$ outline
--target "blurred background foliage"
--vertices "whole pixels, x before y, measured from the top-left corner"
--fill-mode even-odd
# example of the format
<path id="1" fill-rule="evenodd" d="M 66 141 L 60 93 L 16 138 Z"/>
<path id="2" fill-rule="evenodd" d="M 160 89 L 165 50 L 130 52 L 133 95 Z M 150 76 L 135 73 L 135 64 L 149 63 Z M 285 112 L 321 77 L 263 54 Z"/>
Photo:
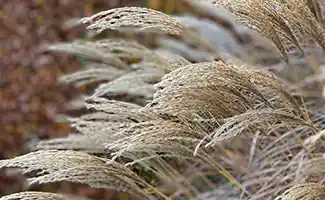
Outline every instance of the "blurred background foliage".
<path id="1" fill-rule="evenodd" d="M 182 6 L 180 2 L 175 0 L 163 0 L 165 1 L 159 0 L 147 0 L 146 2 L 145 0 L 145 5 L 146 5 L 151 8 L 154 9 L 162 11 L 166 13 L 174 13 L 174 12 L 182 10 Z"/>

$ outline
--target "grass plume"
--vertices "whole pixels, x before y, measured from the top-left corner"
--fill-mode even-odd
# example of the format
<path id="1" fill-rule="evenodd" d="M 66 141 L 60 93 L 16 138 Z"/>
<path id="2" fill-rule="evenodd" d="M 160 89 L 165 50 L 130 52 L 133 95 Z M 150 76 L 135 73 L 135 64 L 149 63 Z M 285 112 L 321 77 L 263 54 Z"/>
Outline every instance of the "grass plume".
<path id="1" fill-rule="evenodd" d="M 208 1 L 204 5 L 197 1 L 182 1 L 188 6 L 189 12 L 187 17 L 174 17 L 146 8 L 127 7 L 104 11 L 82 20 L 90 30 L 99 31 L 112 30 L 131 37 L 79 41 L 52 45 L 47 50 L 71 53 L 84 56 L 87 61 L 83 70 L 61 77 L 63 83 L 81 86 L 99 82 L 93 94 L 85 99 L 84 104 L 88 111 L 70 122 L 77 131 L 66 137 L 41 141 L 31 148 L 32 152 L 12 159 L 0 160 L 0 168 L 18 168 L 27 176 L 29 184 L 42 184 L 65 181 L 85 184 L 97 188 L 113 188 L 144 199 L 247 199 L 308 200 L 324 198 L 323 139 L 325 125 L 324 101 L 320 95 L 312 97 L 298 92 L 299 80 L 311 80 L 320 86 L 323 79 L 320 74 L 315 80 L 314 74 L 301 73 L 299 79 L 291 79 L 292 73 L 281 69 L 302 68 L 312 72 L 309 56 L 316 57 L 315 69 L 320 69 L 325 46 L 322 2 L 297 0 L 282 1 L 268 0 L 234 0 Z M 24 198 L 48 196 L 59 199 L 63 197 L 45 193 L 32 193 L 26 192 L 4 197 L 0 199 Z M 237 53 L 215 42 L 215 35 L 226 37 L 232 49 L 240 49 Z M 304 92 L 320 92 L 315 87 Z M 148 41 L 140 41 L 139 36 L 146 36 Z M 189 19 L 194 19 L 189 23 L 184 23 Z M 278 52 L 282 53 L 281 61 Z"/>

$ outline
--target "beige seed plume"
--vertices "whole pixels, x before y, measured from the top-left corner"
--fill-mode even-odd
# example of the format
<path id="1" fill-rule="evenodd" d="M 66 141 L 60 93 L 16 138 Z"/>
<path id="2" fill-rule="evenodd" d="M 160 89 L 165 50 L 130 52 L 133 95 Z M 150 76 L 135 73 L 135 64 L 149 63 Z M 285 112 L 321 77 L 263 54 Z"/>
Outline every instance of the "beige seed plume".
<path id="1" fill-rule="evenodd" d="M 176 35 L 180 34 L 183 30 L 183 26 L 177 22 L 171 17 L 161 12 L 150 9 L 138 7 L 123 7 L 109 10 L 98 13 L 88 18 L 84 18 L 80 21 L 88 26 L 87 29 L 94 29 L 101 32 L 107 29 L 113 30 L 117 30 L 125 28 L 129 28 L 135 30 L 139 32 L 143 31 L 164 32 L 168 34 Z"/>
<path id="2" fill-rule="evenodd" d="M 41 140 L 31 147 L 31 150 L 35 151 L 36 150 L 71 150 L 82 151 L 88 153 L 105 153 L 105 151 L 104 147 L 100 141 L 90 138 L 92 137 L 87 137 L 86 135 L 76 134 L 71 134 L 71 135 L 61 138 L 57 138 L 46 140 Z M 96 137 L 100 138 L 102 137 L 98 136 Z"/>
<path id="3" fill-rule="evenodd" d="M 40 141 L 33 149 L 35 150 L 46 149 L 66 149 L 77 150 L 92 153 L 105 153 L 104 143 L 108 143 L 113 142 L 121 137 L 118 133 L 123 130 L 134 124 L 152 120 L 161 120 L 161 118 L 155 113 L 145 110 L 141 110 L 141 106 L 135 104 L 101 98 L 96 98 L 92 97 L 86 99 L 85 107 L 91 111 L 90 113 L 82 115 L 82 116 L 74 120 L 72 126 L 76 128 L 79 134 L 73 134 L 66 137 Z"/>
<path id="4" fill-rule="evenodd" d="M 0 198 L 0 200 L 90 200 L 88 199 L 83 197 L 79 197 L 75 196 L 58 194 L 43 192 L 23 192 L 19 193 L 16 193 L 6 196 Z"/>
<path id="5" fill-rule="evenodd" d="M 29 184 L 42 184 L 66 181 L 68 182 L 85 184 L 95 188 L 111 188 L 141 196 L 145 195 L 140 189 L 137 184 L 143 183 L 144 182 L 128 169 L 117 163 L 107 160 L 81 152 L 73 151 L 41 150 L 17 157 L 13 159 L 3 160 L 0 161 L 0 169 L 7 168 L 19 168 L 24 174 L 28 174 L 32 172 L 37 172 L 34 176 L 28 179 Z"/>
<path id="6" fill-rule="evenodd" d="M 303 185 L 298 185 L 291 188 L 286 191 L 280 196 L 278 196 L 275 200 L 319 200 L 325 199 L 325 188 L 323 185 L 313 184 L 301 184 Z"/>
<path id="7" fill-rule="evenodd" d="M 70 43 L 63 43 L 50 46 L 48 50 L 71 53 L 84 56 L 87 61 L 84 66 L 86 69 L 66 75 L 60 78 L 60 81 L 67 84 L 71 83 L 79 87 L 84 85 L 106 81 L 96 89 L 94 96 L 99 97 L 103 96 L 126 101 L 132 101 L 142 105 L 148 103 L 152 98 L 153 92 L 154 94 L 153 84 L 157 83 L 164 74 L 173 68 L 166 59 L 160 57 L 150 50 L 134 41 L 126 40 L 118 38 L 112 38 L 90 42 L 92 41 L 77 41 Z"/>
<path id="8" fill-rule="evenodd" d="M 227 0 L 218 1 L 206 0 L 200 0 L 212 3 L 217 6 L 227 8 L 237 16 L 237 21 L 242 24 L 248 26 L 253 29 L 256 30 L 273 41 L 277 46 L 283 55 L 284 59 L 288 61 L 288 53 L 290 50 L 290 44 L 288 47 L 288 43 L 292 43 L 301 51 L 305 51 L 304 49 L 311 44 L 307 41 L 311 39 L 313 40 L 324 49 L 325 39 L 323 35 L 324 29 L 320 23 L 318 23 L 312 12 L 309 8 L 312 4 L 310 2 L 301 0 L 290 0 L 285 2 L 264 0 L 239 0 L 235 1 Z"/>
<path id="9" fill-rule="evenodd" d="M 299 113 L 299 108 L 277 79 L 273 75 L 262 70 L 253 70 L 245 66 L 238 66 L 228 63 L 220 62 L 201 63 L 189 65 L 176 70 L 164 76 L 161 82 L 155 85 L 157 91 L 152 102 L 145 107 L 159 113 L 167 113 L 171 115 L 186 116 L 202 115 L 202 112 L 208 114 L 216 119 L 228 117 L 243 113 L 251 109 L 257 109 L 265 107 L 278 108 L 290 107 Z"/>
<path id="10" fill-rule="evenodd" d="M 325 163 L 325 159 L 324 156 L 317 156 L 319 157 L 312 158 L 309 160 L 305 161 L 305 163 L 303 163 L 300 170 L 300 174 L 299 174 L 301 178 L 307 179 L 310 177 L 321 177 L 325 175 L 325 171 L 324 167 Z"/>
<path id="11" fill-rule="evenodd" d="M 205 134 L 202 130 L 196 129 L 188 124 L 175 121 L 167 120 L 153 120 L 144 122 L 131 125 L 129 128 L 125 129 L 116 135 L 120 137 L 117 141 L 109 143 L 105 145 L 108 150 L 113 151 L 117 153 L 122 152 L 122 154 L 127 153 L 133 154 L 137 152 L 162 152 L 174 154 L 187 155 L 191 155 L 194 147 L 200 140 L 200 138 L 204 138 Z"/>
<path id="12" fill-rule="evenodd" d="M 118 57 L 113 54 L 109 52 L 104 50 L 103 48 L 99 48 L 95 46 L 90 42 L 86 42 L 85 45 L 83 41 L 75 41 L 77 42 L 69 43 L 63 43 L 54 45 L 47 47 L 48 50 L 53 51 L 72 53 L 74 54 L 83 56 L 89 60 L 100 61 L 106 64 L 115 66 L 116 67 L 122 69 L 126 69 L 128 68 L 127 64 L 119 59 L 118 58 Z"/>
<path id="13" fill-rule="evenodd" d="M 53 45 L 47 47 L 46 50 L 53 51 L 71 53 L 77 55 L 81 55 L 89 60 L 94 60 L 114 67 L 118 69 L 130 69 L 129 65 L 141 63 L 157 63 L 156 67 L 166 67 L 167 61 L 157 56 L 150 50 L 134 41 L 126 40 L 118 38 L 112 38 L 108 39 L 104 39 L 96 41 L 89 41 L 79 40 L 69 43 L 61 43 Z"/>

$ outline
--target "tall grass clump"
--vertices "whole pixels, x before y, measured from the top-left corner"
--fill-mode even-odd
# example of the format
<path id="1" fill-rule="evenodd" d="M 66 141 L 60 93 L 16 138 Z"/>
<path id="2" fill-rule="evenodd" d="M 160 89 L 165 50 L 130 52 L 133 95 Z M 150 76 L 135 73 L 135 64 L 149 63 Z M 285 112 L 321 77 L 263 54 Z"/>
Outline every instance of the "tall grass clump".
<path id="1" fill-rule="evenodd" d="M 30 146 L 30 153 L 11 159 L 0 161 L 0 169 L 17 168 L 25 175 L 30 186 L 60 182 L 81 183 L 93 188 L 112 188 L 142 199 L 243 199 L 312 200 L 325 198 L 324 141 L 325 112 L 323 95 L 325 38 L 324 34 L 325 6 L 321 0 L 290 0 L 286 1 L 268 0 L 241 0 L 199 1 L 182 0 L 188 14 L 172 16 L 151 9 L 136 7 L 124 7 L 101 12 L 79 21 L 87 26 L 88 38 L 68 43 L 54 44 L 44 50 L 70 53 L 85 57 L 84 69 L 61 77 L 60 82 L 67 84 L 73 84 L 77 87 L 93 84 L 97 85 L 94 93 L 83 100 L 87 112 L 75 118 L 66 117 L 76 131 L 66 137 L 40 141 Z M 27 191 L 6 196 L 0 199 L 84 199 L 61 194 Z"/>

